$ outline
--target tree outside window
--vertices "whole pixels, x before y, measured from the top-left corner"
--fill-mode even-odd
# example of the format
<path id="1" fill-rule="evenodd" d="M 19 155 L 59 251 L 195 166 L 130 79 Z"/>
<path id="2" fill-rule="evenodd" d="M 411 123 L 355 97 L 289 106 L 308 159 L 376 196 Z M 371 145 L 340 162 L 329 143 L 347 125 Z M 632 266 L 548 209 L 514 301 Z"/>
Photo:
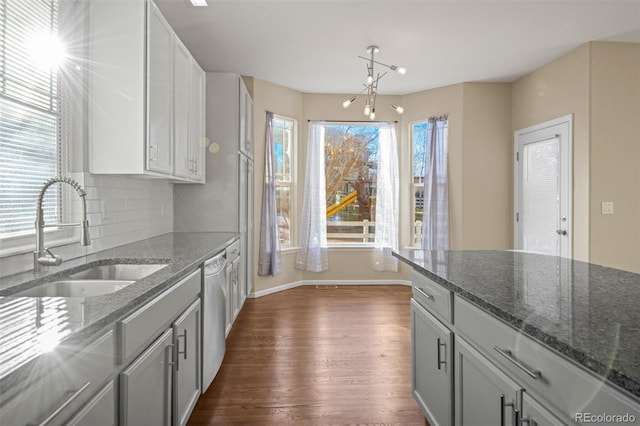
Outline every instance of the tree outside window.
<path id="1" fill-rule="evenodd" d="M 429 135 L 430 125 L 427 121 L 422 121 L 411 124 L 411 129 L 412 145 L 413 149 L 412 154 L 412 170 L 413 174 L 412 178 L 413 192 L 413 219 L 414 223 L 413 242 L 413 246 L 421 246 L 422 232 L 421 225 L 423 220 L 424 204 L 424 180 L 430 161 L 429 155 L 430 149 Z M 448 131 L 448 127 L 444 127 L 445 147 L 447 143 Z"/>
<path id="2" fill-rule="evenodd" d="M 364 124 L 332 124 L 325 124 L 325 156 L 327 239 L 330 244 L 359 243 L 373 243 L 375 232 L 375 205 L 378 157 L 378 125 Z"/>
<path id="3" fill-rule="evenodd" d="M 295 131 L 296 124 L 294 120 L 285 117 L 274 115 L 273 122 L 273 130 L 274 152 L 276 163 L 276 200 L 279 234 L 281 247 L 286 247 L 292 245 L 292 220 L 293 216 L 292 212 L 294 188 L 293 189 L 294 169 L 294 159 Z"/>

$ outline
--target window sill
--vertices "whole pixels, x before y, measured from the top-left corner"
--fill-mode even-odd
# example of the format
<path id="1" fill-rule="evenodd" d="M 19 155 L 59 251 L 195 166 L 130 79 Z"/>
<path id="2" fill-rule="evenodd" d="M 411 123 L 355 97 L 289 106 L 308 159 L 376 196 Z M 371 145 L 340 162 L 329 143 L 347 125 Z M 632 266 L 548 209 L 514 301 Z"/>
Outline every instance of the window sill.
<path id="1" fill-rule="evenodd" d="M 355 243 L 353 244 L 329 244 L 328 247 L 331 250 L 338 250 L 343 249 L 348 250 L 369 249 L 373 249 L 375 244 L 371 243 Z"/>

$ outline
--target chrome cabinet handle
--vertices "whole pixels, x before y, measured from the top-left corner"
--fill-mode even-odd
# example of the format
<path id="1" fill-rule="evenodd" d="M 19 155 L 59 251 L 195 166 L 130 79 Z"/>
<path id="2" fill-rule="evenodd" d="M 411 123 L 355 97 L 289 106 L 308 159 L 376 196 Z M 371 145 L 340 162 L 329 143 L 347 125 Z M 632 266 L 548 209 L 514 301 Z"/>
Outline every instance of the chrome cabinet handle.
<path id="1" fill-rule="evenodd" d="M 519 416 L 519 412 L 515 405 L 515 401 L 510 403 L 505 403 L 505 395 L 501 393 L 500 398 L 500 426 L 505 426 L 505 418 L 504 411 L 506 407 L 513 407 L 513 417 L 514 425 L 518 426 Z"/>
<path id="2" fill-rule="evenodd" d="M 151 142 L 149 145 L 149 161 L 157 161 L 157 146 L 154 146 Z M 155 158 L 151 155 L 152 153 L 151 149 L 152 150 L 156 150 L 156 158 Z"/>
<path id="3" fill-rule="evenodd" d="M 511 350 L 499 348 L 498 346 L 494 346 L 494 349 L 512 363 L 523 371 L 529 376 L 534 379 L 537 379 L 542 376 L 541 370 L 532 369 L 516 359 L 512 354 Z"/>
<path id="4" fill-rule="evenodd" d="M 567 235 L 567 231 L 563 229 L 559 229 L 555 231 L 558 233 L 556 234 L 561 235 Z"/>
<path id="5" fill-rule="evenodd" d="M 183 349 L 185 350 L 181 351 L 179 349 L 179 342 L 178 345 L 178 355 L 183 354 L 183 359 L 187 360 L 187 329 L 185 329 L 182 335 L 178 335 L 177 338 L 177 339 L 184 338 L 184 344 Z"/>
<path id="6" fill-rule="evenodd" d="M 57 409 L 41 422 L 37 424 L 40 426 L 46 426 L 68 406 L 84 391 L 90 386 L 91 382 L 87 381 L 82 387 L 75 391 L 66 391 L 71 394 Z M 35 425 L 30 423 L 26 426 L 33 426 Z"/>
<path id="7" fill-rule="evenodd" d="M 416 288 L 419 292 L 423 294 L 426 298 L 427 300 L 431 299 L 429 300 L 435 301 L 435 299 L 433 295 L 426 292 L 424 289 L 420 288 Z"/>
<path id="8" fill-rule="evenodd" d="M 445 349 L 445 359 L 446 357 L 446 343 L 441 342 L 441 338 L 437 338 L 437 361 L 438 365 L 437 366 L 438 370 L 440 370 L 442 364 L 446 365 L 446 358 L 444 362 L 441 359 L 441 351 L 440 349 L 442 345 Z"/>

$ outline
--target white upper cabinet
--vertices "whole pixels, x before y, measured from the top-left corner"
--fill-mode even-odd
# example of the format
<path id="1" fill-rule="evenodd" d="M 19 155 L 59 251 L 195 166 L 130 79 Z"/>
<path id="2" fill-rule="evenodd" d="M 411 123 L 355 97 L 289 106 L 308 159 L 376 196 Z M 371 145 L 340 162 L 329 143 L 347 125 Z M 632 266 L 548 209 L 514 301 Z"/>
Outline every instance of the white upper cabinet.
<path id="1" fill-rule="evenodd" d="M 206 136 L 205 105 L 206 77 L 205 73 L 195 60 L 191 60 L 191 87 L 189 123 L 189 151 L 190 169 L 192 172 L 188 178 L 200 183 L 205 183 L 205 162 Z"/>
<path id="2" fill-rule="evenodd" d="M 189 178 L 193 170 L 192 159 L 189 154 L 189 126 L 190 86 L 191 68 L 189 52 L 178 39 L 174 44 L 174 59 L 173 63 L 174 77 L 174 81 L 173 92 L 174 96 L 173 121 L 174 127 L 173 135 L 175 143 L 175 175 L 181 177 Z"/>
<path id="3" fill-rule="evenodd" d="M 188 53 L 185 48 L 180 52 L 176 48 L 173 56 L 174 36 L 172 30 L 158 9 L 153 3 L 149 3 L 147 65 L 147 109 L 148 113 L 147 164 L 148 169 L 162 173 L 171 174 L 173 170 L 173 151 L 172 147 L 175 133 L 172 138 L 172 123 L 177 130 L 179 123 L 172 121 L 172 102 L 179 102 L 181 96 L 176 96 L 177 87 L 183 86 L 180 81 L 186 77 L 179 73 L 179 60 Z M 172 61 L 177 65 L 172 68 Z"/>
<path id="4" fill-rule="evenodd" d="M 239 151 L 252 158 L 253 156 L 253 136 L 252 131 L 253 109 L 253 101 L 242 79 L 240 79 L 239 108 L 240 127 L 239 130 Z"/>
<path id="5" fill-rule="evenodd" d="M 89 100 L 89 146 L 90 172 L 96 174 L 142 175 L 186 182 L 204 182 L 204 163 L 198 150 L 194 148 L 194 121 L 204 121 L 204 82 L 193 82 L 193 64 L 201 71 L 200 79 L 204 81 L 204 74 L 185 46 L 181 42 L 153 2 L 149 0 L 134 0 L 123 2 L 89 0 L 90 29 L 89 34 L 90 57 Z M 202 123 L 198 140 L 204 139 L 204 127 Z M 193 101 L 196 95 L 201 97 L 200 101 Z"/>

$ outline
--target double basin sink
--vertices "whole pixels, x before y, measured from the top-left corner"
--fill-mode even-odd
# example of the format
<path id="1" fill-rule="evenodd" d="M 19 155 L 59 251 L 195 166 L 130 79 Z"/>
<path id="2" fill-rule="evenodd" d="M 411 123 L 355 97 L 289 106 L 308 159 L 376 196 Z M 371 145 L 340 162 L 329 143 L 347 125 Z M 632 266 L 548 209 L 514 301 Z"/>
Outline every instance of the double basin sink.
<path id="1" fill-rule="evenodd" d="M 10 295 L 12 297 L 87 297 L 104 295 L 118 291 L 139 280 L 167 266 L 167 264 L 128 264 L 120 263 L 95 266 L 69 275 L 61 279 L 44 283 Z"/>

